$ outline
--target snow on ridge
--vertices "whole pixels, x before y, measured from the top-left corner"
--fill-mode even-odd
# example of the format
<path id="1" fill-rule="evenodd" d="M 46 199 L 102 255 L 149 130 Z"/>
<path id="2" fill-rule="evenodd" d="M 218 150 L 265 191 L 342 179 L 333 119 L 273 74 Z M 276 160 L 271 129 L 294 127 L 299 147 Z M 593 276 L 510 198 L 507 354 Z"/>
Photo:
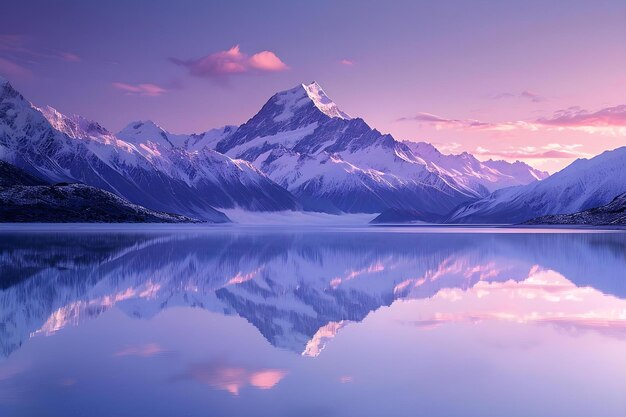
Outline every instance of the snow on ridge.
<path id="1" fill-rule="evenodd" d="M 326 95 L 322 88 L 317 82 L 313 81 L 311 84 L 302 84 L 302 86 L 306 92 L 307 95 L 313 102 L 318 109 L 330 117 L 334 117 L 348 120 L 352 119 L 349 115 L 339 109 L 337 105 Z"/>
<path id="2" fill-rule="evenodd" d="M 282 122 L 290 119 L 294 114 L 297 109 L 310 102 L 314 104 L 316 108 L 328 117 L 348 120 L 352 119 L 349 115 L 339 109 L 337 105 L 327 96 L 319 84 L 315 81 L 309 84 L 302 84 L 294 88 L 280 92 L 276 95 L 277 99 L 276 103 L 284 108 L 282 112 L 273 118 L 273 122 Z"/>

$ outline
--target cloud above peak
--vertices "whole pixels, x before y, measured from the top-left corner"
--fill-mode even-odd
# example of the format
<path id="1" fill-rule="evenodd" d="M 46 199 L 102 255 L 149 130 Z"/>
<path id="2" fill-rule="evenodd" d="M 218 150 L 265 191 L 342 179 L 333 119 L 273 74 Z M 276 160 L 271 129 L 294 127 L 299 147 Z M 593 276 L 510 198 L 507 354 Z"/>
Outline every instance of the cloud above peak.
<path id="1" fill-rule="evenodd" d="M 232 75 L 248 73 L 255 73 L 278 72 L 290 69 L 274 52 L 268 51 L 261 51 L 256 53 L 251 56 L 241 51 L 240 46 L 236 45 L 228 50 L 216 52 L 197 59 L 185 60 L 173 58 L 170 60 L 175 64 L 187 68 L 190 74 L 197 77 L 213 79 L 225 78 Z"/>

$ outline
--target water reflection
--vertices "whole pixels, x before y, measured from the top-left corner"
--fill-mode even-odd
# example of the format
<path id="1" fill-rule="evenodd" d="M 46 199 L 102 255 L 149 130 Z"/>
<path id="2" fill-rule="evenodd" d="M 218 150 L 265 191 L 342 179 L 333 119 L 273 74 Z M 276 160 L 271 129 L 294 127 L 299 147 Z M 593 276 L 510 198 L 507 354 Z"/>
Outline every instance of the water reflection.
<path id="1" fill-rule="evenodd" d="M 626 364 L 623 360 L 626 344 L 626 239 L 620 233 L 507 233 L 485 230 L 463 233 L 435 233 L 418 229 L 363 229 L 278 232 L 274 230 L 225 228 L 153 230 L 133 227 L 124 232 L 38 233 L 0 233 L 0 416 L 209 416 L 408 416 L 591 416 L 625 416 Z"/>
<path id="2" fill-rule="evenodd" d="M 626 298 L 626 244 L 624 234 L 469 233 L 382 233 L 378 231 L 309 232 L 229 231 L 204 233 L 4 233 L 0 235 L 0 353 L 6 358 L 35 335 L 51 335 L 67 327 L 95 318 L 115 306 L 130 317 L 148 319 L 169 308 L 185 306 L 242 317 L 252 324 L 272 345 L 307 356 L 318 356 L 331 339 L 352 323 L 361 321 L 371 312 L 400 300 L 432 299 L 446 301 L 442 309 L 414 320 L 411 324 L 425 328 L 452 322 L 495 320 L 552 324 L 569 328 L 592 329 L 624 337 L 626 313 L 622 299 Z M 179 377 L 193 378 L 236 394 L 245 384 L 263 388 L 274 386 L 284 375 L 281 370 L 256 370 L 200 364 Z M 120 350 L 119 355 L 151 356 L 161 353 L 157 345 L 147 345 Z M 470 311 L 456 311 L 451 307 L 474 302 Z M 614 296 L 609 303 L 604 295 Z"/>

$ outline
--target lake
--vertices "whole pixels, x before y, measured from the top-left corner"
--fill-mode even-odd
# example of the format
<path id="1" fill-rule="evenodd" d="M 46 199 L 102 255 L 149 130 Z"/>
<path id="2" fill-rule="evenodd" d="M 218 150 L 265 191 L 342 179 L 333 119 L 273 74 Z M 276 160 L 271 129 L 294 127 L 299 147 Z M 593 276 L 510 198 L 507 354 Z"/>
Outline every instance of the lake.
<path id="1" fill-rule="evenodd" d="M 217 226 L 27 226 L 0 229 L 0 416 L 501 416 L 626 416 L 626 234 L 618 231 L 400 227 L 306 227 L 298 228 Z"/>

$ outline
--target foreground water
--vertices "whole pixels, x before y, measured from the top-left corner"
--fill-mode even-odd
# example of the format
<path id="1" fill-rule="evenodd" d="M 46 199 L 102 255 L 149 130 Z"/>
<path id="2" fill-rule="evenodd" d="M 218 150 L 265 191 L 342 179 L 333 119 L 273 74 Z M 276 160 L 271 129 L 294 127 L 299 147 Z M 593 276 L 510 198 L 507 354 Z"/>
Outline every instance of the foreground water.
<path id="1" fill-rule="evenodd" d="M 5 416 L 511 416 L 625 416 L 626 410 L 626 237 L 624 233 L 494 229 L 328 228 L 282 231 L 277 228 L 90 228 L 73 232 L 29 230 L 0 231 L 0 415 Z"/>

